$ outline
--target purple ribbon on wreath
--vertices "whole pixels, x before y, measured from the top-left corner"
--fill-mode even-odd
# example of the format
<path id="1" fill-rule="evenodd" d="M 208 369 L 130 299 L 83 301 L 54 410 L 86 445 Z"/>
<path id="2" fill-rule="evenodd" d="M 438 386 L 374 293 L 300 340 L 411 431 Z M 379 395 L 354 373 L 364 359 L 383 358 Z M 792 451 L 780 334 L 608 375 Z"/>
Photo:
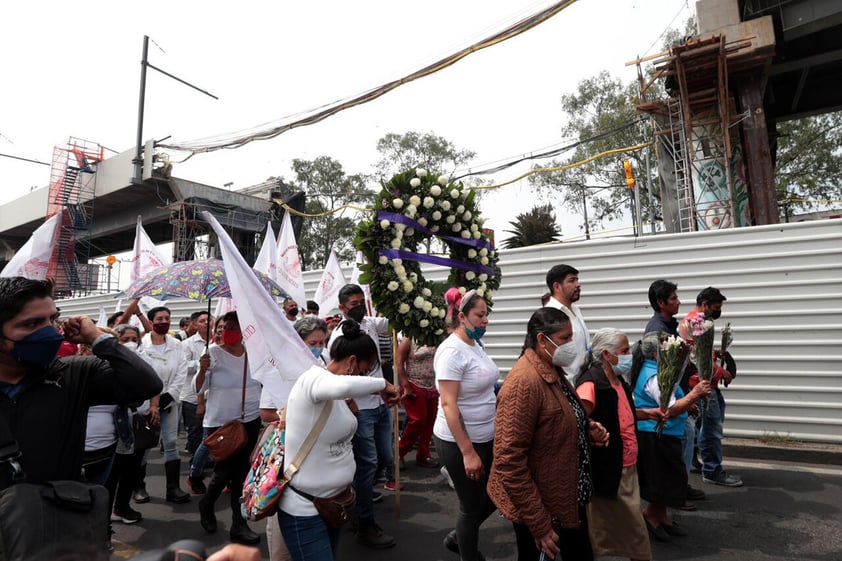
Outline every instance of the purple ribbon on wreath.
<path id="1" fill-rule="evenodd" d="M 486 274 L 490 277 L 494 277 L 494 269 L 484 265 L 413 252 L 407 250 L 389 249 L 382 249 L 377 253 L 390 259 L 405 259 L 469 271 L 479 274 Z M 457 243 L 481 249 L 486 247 L 490 252 L 493 248 L 489 242 L 481 239 L 467 239 L 459 237 L 438 235 L 414 220 L 399 213 L 380 211 L 377 216 L 378 220 L 388 220 L 392 223 L 400 223 L 417 231 L 447 242 Z"/>

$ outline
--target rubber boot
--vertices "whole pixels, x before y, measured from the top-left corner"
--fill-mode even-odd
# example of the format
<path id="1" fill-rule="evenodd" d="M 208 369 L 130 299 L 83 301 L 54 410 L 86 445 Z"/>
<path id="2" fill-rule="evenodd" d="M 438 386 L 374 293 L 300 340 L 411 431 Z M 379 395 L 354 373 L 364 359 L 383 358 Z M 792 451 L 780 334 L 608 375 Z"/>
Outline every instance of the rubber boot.
<path id="1" fill-rule="evenodd" d="M 166 479 L 166 499 L 168 502 L 185 503 L 191 499 L 189 494 L 180 489 L 179 484 L 180 468 L 181 460 L 174 460 L 164 463 Z"/>
<path id="2" fill-rule="evenodd" d="M 144 503 L 148 503 L 150 500 L 145 484 L 145 480 L 147 468 L 147 464 L 143 464 L 138 471 L 138 476 L 133 494 L 134 501 L 139 504 Z"/>

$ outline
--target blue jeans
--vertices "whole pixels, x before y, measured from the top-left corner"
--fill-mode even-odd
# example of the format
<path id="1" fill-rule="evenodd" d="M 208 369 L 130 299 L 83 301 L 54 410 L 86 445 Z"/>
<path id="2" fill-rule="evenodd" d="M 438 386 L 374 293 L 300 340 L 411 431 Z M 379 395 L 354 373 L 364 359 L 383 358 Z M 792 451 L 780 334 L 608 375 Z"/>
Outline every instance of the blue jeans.
<path id="1" fill-rule="evenodd" d="M 340 533 L 340 529 L 329 528 L 320 515 L 306 516 L 294 516 L 279 510 L 278 515 L 279 524 L 284 541 L 293 561 L 333 561 L 337 550 Z"/>
<path id="2" fill-rule="evenodd" d="M 164 448 L 164 462 L 179 460 L 179 454 L 177 448 L 177 436 L 179 420 L 179 403 L 173 402 L 167 411 L 160 411 L 161 440 Z"/>
<path id="3" fill-rule="evenodd" d="M 192 456 L 203 441 L 203 430 L 202 421 L 196 417 L 197 404 L 186 402 L 181 402 L 182 418 L 183 425 L 187 434 L 186 449 Z"/>
<path id="4" fill-rule="evenodd" d="M 696 419 L 693 417 L 688 415 L 684 429 L 684 434 L 682 438 L 682 456 L 688 474 L 690 473 L 694 451 L 696 435 Z M 701 407 L 701 402 L 699 402 L 699 406 Z"/>
<path id="5" fill-rule="evenodd" d="M 356 467 L 353 483 L 356 493 L 356 514 L 361 525 L 374 520 L 372 496 L 374 480 L 379 458 L 387 470 L 387 476 L 392 471 L 393 457 L 391 445 L 392 431 L 392 418 L 391 411 L 384 404 L 374 409 L 359 410 L 357 414 L 358 427 L 352 441 Z"/>
<path id="6" fill-rule="evenodd" d="M 725 402 L 721 392 L 717 389 L 709 396 L 706 410 L 703 410 L 701 418 L 701 426 L 698 443 L 702 462 L 702 473 L 704 477 L 713 478 L 720 476 L 723 471 L 722 464 L 722 448 L 721 441 L 723 434 L 723 427 L 725 412 Z"/>
<path id="7" fill-rule="evenodd" d="M 202 430 L 202 440 L 193 455 L 189 471 L 189 477 L 201 478 L 206 464 L 209 457 L 209 452 L 203 441 L 209 434 L 208 429 L 204 428 Z"/>

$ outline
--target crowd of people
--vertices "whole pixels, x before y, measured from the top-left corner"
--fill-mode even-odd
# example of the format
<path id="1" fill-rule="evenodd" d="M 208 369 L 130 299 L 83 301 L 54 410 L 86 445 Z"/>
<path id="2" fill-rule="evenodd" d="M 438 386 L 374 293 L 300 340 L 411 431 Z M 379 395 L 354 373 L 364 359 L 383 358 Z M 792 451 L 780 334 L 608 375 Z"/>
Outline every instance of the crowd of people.
<path id="1" fill-rule="evenodd" d="M 317 304 L 308 301 L 303 313 L 291 298 L 281 303 L 283 315 L 319 363 L 302 374 L 282 404 L 253 378 L 236 311 L 214 320 L 207 311 L 196 311 L 174 331 L 169 308 L 157 306 L 142 314 L 137 300 L 100 328 L 84 315 L 60 321 L 48 282 L 0 278 L 0 411 L 20 449 L 19 457 L 0 459 L 0 491 L 14 484 L 18 467 L 32 484 L 64 479 L 104 485 L 108 491 L 110 523 L 137 524 L 144 516 L 130 504 L 142 504 L 158 491 L 167 502 L 184 503 L 196 496 L 201 527 L 210 534 L 219 530 L 214 505 L 225 490 L 230 491 L 230 541 L 251 546 L 261 541 L 240 513 L 240 496 L 262 423 L 276 421 L 284 413 L 287 462 L 296 457 L 296 471 L 265 531 L 272 560 L 334 560 L 340 533 L 319 511 L 319 499 L 353 497 L 355 539 L 364 546 L 385 550 L 397 543 L 375 520 L 373 505 L 388 491 L 400 490 L 393 469 L 414 453 L 414 466 L 443 471 L 454 488 L 459 511 L 442 545 L 466 561 L 482 560 L 478 529 L 495 510 L 512 523 L 518 559 L 592 559 L 594 555 L 612 555 L 637 560 L 651 559 L 650 538 L 664 542 L 691 531 L 672 519 L 669 508 L 692 510 L 705 493 L 688 485 L 688 473 L 697 463 L 705 483 L 734 487 L 743 482 L 722 468 L 721 442 L 725 403 L 718 385 L 732 382 L 737 366 L 728 353 L 720 356 L 713 381 L 696 380 L 691 362 L 664 407 L 658 380 L 658 353 L 663 335 L 688 335 L 688 320 L 698 313 L 717 320 L 726 297 L 712 286 L 701 291 L 690 314 L 679 322 L 677 285 L 663 279 L 651 283 L 648 296 L 654 312 L 640 340 L 633 343 L 623 331 L 607 327 L 590 333 L 578 303 L 582 292 L 577 269 L 557 264 L 546 274 L 547 293 L 527 322 L 521 356 L 500 385 L 501 373 L 482 341 L 489 324 L 489 309 L 481 295 L 452 288 L 446 294 L 448 336 L 435 348 L 398 335 L 393 358 L 388 319 L 367 314 L 362 287 L 350 284 L 339 290 L 339 313 L 320 318 Z M 221 426 L 236 419 L 244 425 L 248 443 L 239 451 L 214 463 L 203 441 Z M 149 454 L 162 450 L 166 483 L 163 490 L 149 489 L 144 481 Z M 393 450 L 393 408 L 401 403 L 407 413 L 397 450 Z M 184 429 L 189 463 L 184 491 L 177 433 Z M 57 423 L 27 423 L 27 418 L 44 414 L 60 423 L 60 431 L 38 428 Z M 32 381 L 62 379 L 54 387 Z"/>

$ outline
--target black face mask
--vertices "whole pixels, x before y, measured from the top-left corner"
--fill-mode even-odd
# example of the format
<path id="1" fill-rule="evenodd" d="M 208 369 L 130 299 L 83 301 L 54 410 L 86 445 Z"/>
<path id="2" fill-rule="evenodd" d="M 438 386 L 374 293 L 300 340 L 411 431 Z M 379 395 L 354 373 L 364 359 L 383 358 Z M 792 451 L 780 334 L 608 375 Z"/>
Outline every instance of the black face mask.
<path id="1" fill-rule="evenodd" d="M 360 305 L 347 311 L 347 316 L 352 319 L 358 323 L 361 323 L 365 315 L 366 310 L 364 305 Z"/>
<path id="2" fill-rule="evenodd" d="M 299 313 L 299 308 L 295 307 L 288 309 L 288 314 L 292 316 L 297 316 Z"/>
<path id="3" fill-rule="evenodd" d="M 720 318 L 721 314 L 721 310 L 716 310 L 711 312 L 711 318 L 714 320 Z"/>

